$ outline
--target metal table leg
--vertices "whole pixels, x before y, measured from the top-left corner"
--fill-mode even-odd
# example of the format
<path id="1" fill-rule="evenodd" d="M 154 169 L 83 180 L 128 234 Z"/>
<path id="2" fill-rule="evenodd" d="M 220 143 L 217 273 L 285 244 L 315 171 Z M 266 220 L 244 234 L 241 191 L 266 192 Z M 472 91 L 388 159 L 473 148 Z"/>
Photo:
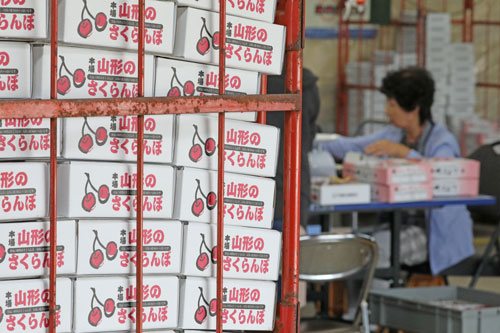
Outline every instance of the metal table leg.
<path id="1" fill-rule="evenodd" d="M 479 266 L 476 270 L 472 279 L 469 285 L 469 288 L 474 288 L 479 278 L 490 255 L 494 245 L 498 242 L 498 238 L 500 237 L 500 221 L 497 225 L 493 235 L 490 239 L 490 240 L 484 253 L 481 259 Z"/>
<path id="2" fill-rule="evenodd" d="M 398 287 L 400 286 L 399 282 L 400 278 L 400 235 L 402 219 L 402 211 L 394 211 L 393 214 L 393 219 L 391 225 L 391 263 L 393 274 L 393 287 Z"/>

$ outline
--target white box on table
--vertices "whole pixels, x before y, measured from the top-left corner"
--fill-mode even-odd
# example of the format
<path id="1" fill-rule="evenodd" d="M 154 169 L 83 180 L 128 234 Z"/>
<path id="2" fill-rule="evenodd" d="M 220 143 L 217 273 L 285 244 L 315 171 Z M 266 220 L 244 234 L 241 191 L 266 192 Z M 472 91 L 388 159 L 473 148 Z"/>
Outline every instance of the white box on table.
<path id="1" fill-rule="evenodd" d="M 136 254 L 137 234 L 135 221 L 87 221 L 81 220 L 78 224 L 78 233 L 79 237 L 78 248 L 78 259 L 77 274 L 82 275 L 109 274 L 135 274 L 137 258 Z M 175 221 L 144 221 L 143 234 L 143 248 L 144 252 L 143 263 L 144 273 L 149 274 L 153 273 L 178 274 L 181 270 L 182 246 L 182 232 L 183 228 L 181 222 Z"/>
<path id="2" fill-rule="evenodd" d="M 95 160 L 126 161 L 135 162 L 137 158 L 137 116 L 113 116 L 109 117 L 63 118 L 62 156 L 67 159 L 84 159 Z M 155 115 L 144 117 L 144 162 L 172 163 L 174 131 L 174 115 Z"/>
<path id="3" fill-rule="evenodd" d="M 281 233 L 275 230 L 270 230 L 242 227 L 224 226 L 224 278 L 263 280 L 277 280 L 279 271 L 281 248 Z M 217 248 L 217 226 L 208 224 L 192 222 L 184 226 L 184 252 L 182 274 L 190 276 L 216 277 Z"/>
<path id="4" fill-rule="evenodd" d="M 60 46 L 58 50 L 58 76 L 57 85 L 58 99 L 112 98 L 125 98 L 138 97 L 138 87 L 137 82 L 138 70 L 136 53 L 117 51 L 109 51 L 84 48 Z M 50 45 L 33 46 L 33 99 L 50 99 Z M 145 54 L 145 78 L 144 85 L 145 97 L 152 97 L 154 90 L 153 86 L 154 80 L 154 56 Z"/>
<path id="5" fill-rule="evenodd" d="M 58 165 L 58 214 L 65 217 L 82 218 L 104 218 L 125 219 L 135 217 L 137 206 L 136 194 L 137 182 L 136 164 L 109 163 L 69 162 Z M 144 195 L 143 200 L 144 218 L 167 219 L 172 217 L 174 186 L 174 171 L 171 166 L 161 165 L 144 165 Z"/>
<path id="6" fill-rule="evenodd" d="M 45 39 L 48 38 L 48 18 L 49 0 L 24 0 L 20 1 L 12 0 L 2 0 L 0 8 L 0 39 L 6 38 L 10 39 L 35 40 Z"/>
<path id="7" fill-rule="evenodd" d="M 0 99 L 15 99 L 22 98 L 27 99 L 31 98 L 32 86 L 32 64 L 31 47 L 29 43 L 0 41 Z M 0 8 L 0 29 L 1 31 L 2 12 L 2 8 Z"/>
<path id="8" fill-rule="evenodd" d="M 312 202 L 321 205 L 340 205 L 345 204 L 368 203 L 371 199 L 371 193 L 370 184 L 357 183 L 319 185 L 313 185 L 311 191 Z"/>
<path id="9" fill-rule="evenodd" d="M 264 22 L 255 21 L 227 15 L 226 48 L 226 63 L 229 68 L 235 68 L 277 75 L 281 74 L 284 57 L 285 43 L 285 27 Z M 194 8 L 183 7 L 178 9 L 176 36 L 176 42 L 174 50 L 174 56 L 183 58 L 187 60 L 216 65 L 219 61 L 219 14 Z"/>
<path id="10" fill-rule="evenodd" d="M 104 332 L 130 330 L 135 328 L 136 314 L 136 277 L 118 276 L 114 277 L 78 277 L 74 284 L 74 307 L 73 332 Z M 178 323 L 179 279 L 174 276 L 145 276 L 143 280 L 143 325 L 144 329 L 176 328 Z"/>
<path id="11" fill-rule="evenodd" d="M 59 0 L 59 40 L 67 44 L 83 45 L 87 47 L 106 48 L 114 48 L 133 52 L 137 50 L 138 44 L 138 17 L 139 13 L 137 0 L 87 0 L 83 1 Z M 154 1 L 146 0 L 145 5 L 145 52 L 159 54 L 172 54 L 174 45 L 176 13 L 176 6 L 174 2 L 166 1 Z"/>

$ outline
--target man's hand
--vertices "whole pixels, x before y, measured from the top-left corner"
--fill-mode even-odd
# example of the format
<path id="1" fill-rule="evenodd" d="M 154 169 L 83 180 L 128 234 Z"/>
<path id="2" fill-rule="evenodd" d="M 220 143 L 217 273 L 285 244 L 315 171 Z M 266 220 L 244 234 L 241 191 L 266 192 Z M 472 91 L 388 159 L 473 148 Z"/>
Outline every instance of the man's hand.
<path id="1" fill-rule="evenodd" d="M 406 146 L 401 144 L 386 140 L 381 140 L 372 144 L 365 148 L 365 153 L 375 156 L 379 156 L 386 155 L 392 157 L 405 158 L 409 153 L 411 149 Z"/>

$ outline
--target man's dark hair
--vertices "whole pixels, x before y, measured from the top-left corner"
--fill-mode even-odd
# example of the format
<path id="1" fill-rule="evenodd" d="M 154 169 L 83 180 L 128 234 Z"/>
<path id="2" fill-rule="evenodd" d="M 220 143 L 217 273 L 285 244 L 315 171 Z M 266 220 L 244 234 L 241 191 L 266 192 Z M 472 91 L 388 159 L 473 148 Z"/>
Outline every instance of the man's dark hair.
<path id="1" fill-rule="evenodd" d="M 383 79 L 381 91 L 386 97 L 395 99 L 400 106 L 407 112 L 412 112 L 418 105 L 419 109 L 419 118 L 420 124 L 424 124 L 427 120 L 432 121 L 431 107 L 433 103 L 435 88 L 435 83 L 430 73 L 425 69 L 417 67 L 409 67 L 397 71 L 391 72 Z"/>

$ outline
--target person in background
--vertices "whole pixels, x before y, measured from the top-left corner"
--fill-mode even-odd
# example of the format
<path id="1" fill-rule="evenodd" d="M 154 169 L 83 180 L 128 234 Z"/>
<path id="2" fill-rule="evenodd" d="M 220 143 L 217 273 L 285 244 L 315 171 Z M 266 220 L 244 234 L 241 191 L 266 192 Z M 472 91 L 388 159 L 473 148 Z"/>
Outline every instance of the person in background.
<path id="1" fill-rule="evenodd" d="M 343 159 L 346 153 L 350 151 L 361 152 L 375 156 L 405 158 L 442 157 L 460 157 L 459 147 L 455 138 L 447 129 L 433 122 L 431 111 L 435 89 L 434 81 L 429 72 L 416 66 L 389 73 L 383 80 L 381 91 L 387 98 L 385 112 L 391 124 L 374 134 L 356 137 L 342 137 L 336 140 L 325 142 L 320 146 L 336 158 Z M 472 221 L 466 206 L 450 206 L 426 212 L 426 227 L 427 231 L 430 271 L 434 274 L 438 274 L 474 254 L 472 228 Z"/>

